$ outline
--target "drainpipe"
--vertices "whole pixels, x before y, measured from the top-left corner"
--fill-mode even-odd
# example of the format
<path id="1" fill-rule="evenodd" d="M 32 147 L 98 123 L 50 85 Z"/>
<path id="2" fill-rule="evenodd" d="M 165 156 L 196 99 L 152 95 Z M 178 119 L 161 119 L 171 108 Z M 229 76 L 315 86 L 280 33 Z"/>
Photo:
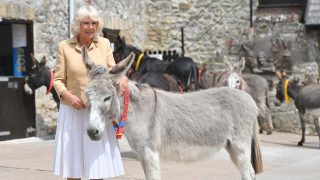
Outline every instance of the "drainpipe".
<path id="1" fill-rule="evenodd" d="M 253 0 L 250 0 L 250 26 L 252 29 L 253 25 Z"/>
<path id="2" fill-rule="evenodd" d="M 71 25 L 74 15 L 74 0 L 69 0 L 69 23 L 68 21 L 69 27 L 69 38 L 73 37 L 72 36 L 71 29 Z"/>
<path id="3" fill-rule="evenodd" d="M 183 57 L 185 54 L 184 41 L 184 29 L 185 28 L 181 27 L 181 38 L 182 48 L 181 46 L 182 50 L 181 56 Z"/>

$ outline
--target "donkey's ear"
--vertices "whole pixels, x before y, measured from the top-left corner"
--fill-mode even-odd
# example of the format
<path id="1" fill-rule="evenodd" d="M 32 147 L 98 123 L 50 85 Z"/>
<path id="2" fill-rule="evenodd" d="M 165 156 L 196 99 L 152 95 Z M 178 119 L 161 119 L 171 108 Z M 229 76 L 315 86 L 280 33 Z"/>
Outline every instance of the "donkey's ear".
<path id="1" fill-rule="evenodd" d="M 239 70 L 242 72 L 244 70 L 245 66 L 245 58 L 243 57 L 242 56 L 238 65 L 239 66 Z"/>
<path id="2" fill-rule="evenodd" d="M 95 63 L 92 61 L 88 55 L 88 51 L 86 47 L 87 46 L 83 46 L 82 48 L 82 52 L 81 50 L 83 60 L 87 68 L 88 69 L 90 70 L 95 67 Z"/>
<path id="3" fill-rule="evenodd" d="M 223 56 L 223 61 L 225 65 L 225 69 L 226 67 L 227 71 L 231 71 L 233 68 L 233 66 L 229 61 L 227 57 L 228 56 Z"/>
<path id="4" fill-rule="evenodd" d="M 39 64 L 37 60 L 35 58 L 33 53 L 31 53 L 30 55 L 32 62 L 33 67 L 34 66 L 38 66 Z"/>
<path id="5" fill-rule="evenodd" d="M 288 77 L 287 73 L 282 69 L 280 70 L 281 78 L 283 79 L 287 79 Z"/>
<path id="6" fill-rule="evenodd" d="M 242 74 L 242 70 L 244 69 L 245 65 L 245 59 L 243 56 L 238 63 L 234 68 L 233 71 L 240 75 Z"/>
<path id="7" fill-rule="evenodd" d="M 132 51 L 125 59 L 121 61 L 108 72 L 111 74 L 122 75 L 126 73 L 129 69 L 135 58 L 135 55 Z"/>
<path id="8" fill-rule="evenodd" d="M 126 41 L 125 37 L 122 37 L 122 42 L 123 46 L 126 46 Z"/>
<path id="9" fill-rule="evenodd" d="M 121 47 L 122 47 L 126 46 L 125 38 L 123 37 L 122 39 L 120 35 L 117 35 L 117 41 Z"/>
<path id="10" fill-rule="evenodd" d="M 276 71 L 275 73 L 276 77 L 280 80 L 282 80 L 282 76 L 280 72 L 281 71 Z"/>
<path id="11" fill-rule="evenodd" d="M 44 55 L 40 62 L 40 65 L 45 65 L 47 61 L 45 56 Z"/>

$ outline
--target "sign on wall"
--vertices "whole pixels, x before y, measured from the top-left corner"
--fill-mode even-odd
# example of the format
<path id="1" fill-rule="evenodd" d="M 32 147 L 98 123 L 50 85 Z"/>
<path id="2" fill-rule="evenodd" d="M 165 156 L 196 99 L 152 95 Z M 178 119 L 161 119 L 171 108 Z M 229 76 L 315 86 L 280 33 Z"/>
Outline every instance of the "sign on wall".
<path id="1" fill-rule="evenodd" d="M 26 28 L 26 24 L 12 24 L 12 34 L 13 48 L 22 47 L 26 47 L 27 45 L 27 37 Z"/>
<path id="2" fill-rule="evenodd" d="M 13 68 L 14 76 L 27 76 L 26 60 L 27 46 L 27 40 L 26 25 L 24 24 L 12 24 L 12 35 L 13 49 L 12 54 Z"/>
<path id="3" fill-rule="evenodd" d="M 13 68 L 14 76 L 26 76 L 28 75 L 27 71 L 26 62 L 26 58 L 27 48 L 25 47 L 20 47 L 16 48 L 13 48 L 13 56 L 12 54 L 13 60 Z"/>

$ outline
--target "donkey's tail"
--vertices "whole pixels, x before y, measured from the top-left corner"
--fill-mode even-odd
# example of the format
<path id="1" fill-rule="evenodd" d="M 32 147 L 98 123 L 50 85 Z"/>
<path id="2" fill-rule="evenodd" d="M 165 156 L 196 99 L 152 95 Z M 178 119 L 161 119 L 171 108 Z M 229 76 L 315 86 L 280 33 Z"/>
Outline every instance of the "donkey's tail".
<path id="1" fill-rule="evenodd" d="M 260 142 L 258 138 L 258 125 L 257 120 L 254 124 L 254 130 L 251 145 L 251 163 L 254 169 L 256 174 L 258 174 L 262 172 L 263 171 L 263 167 L 261 154 L 260 147 Z"/>

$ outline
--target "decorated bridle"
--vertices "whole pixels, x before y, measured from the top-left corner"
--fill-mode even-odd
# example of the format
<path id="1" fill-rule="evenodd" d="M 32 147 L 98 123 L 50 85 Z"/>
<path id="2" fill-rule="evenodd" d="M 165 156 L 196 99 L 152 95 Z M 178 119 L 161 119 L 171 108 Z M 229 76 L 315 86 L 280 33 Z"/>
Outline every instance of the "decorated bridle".
<path id="1" fill-rule="evenodd" d="M 128 86 L 127 85 L 124 93 L 123 95 L 124 97 L 124 105 L 123 110 L 120 121 L 119 122 L 118 124 L 116 121 L 112 121 L 114 128 L 116 132 L 116 139 L 121 139 L 121 138 L 123 134 L 124 128 L 127 118 L 129 104 L 130 98 L 130 94 Z"/>

